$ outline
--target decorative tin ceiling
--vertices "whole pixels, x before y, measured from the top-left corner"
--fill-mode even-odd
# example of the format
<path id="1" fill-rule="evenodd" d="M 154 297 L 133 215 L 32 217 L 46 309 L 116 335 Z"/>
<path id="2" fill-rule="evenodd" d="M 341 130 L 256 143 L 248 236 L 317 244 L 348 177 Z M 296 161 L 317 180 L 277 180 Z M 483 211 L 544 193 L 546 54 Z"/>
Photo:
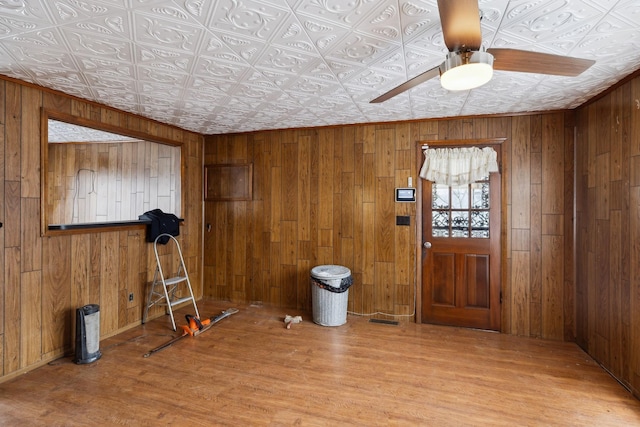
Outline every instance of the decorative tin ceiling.
<path id="1" fill-rule="evenodd" d="M 495 71 L 492 81 L 480 88 L 463 92 L 448 92 L 440 87 L 439 77 L 381 104 L 369 104 L 370 100 L 425 70 L 441 64 L 446 54 L 435 0 L 0 0 L 0 73 L 205 134 L 485 114 L 574 108 L 640 67 L 640 0 L 480 0 L 484 47 L 508 47 L 592 59 L 598 62 L 578 78 Z"/>

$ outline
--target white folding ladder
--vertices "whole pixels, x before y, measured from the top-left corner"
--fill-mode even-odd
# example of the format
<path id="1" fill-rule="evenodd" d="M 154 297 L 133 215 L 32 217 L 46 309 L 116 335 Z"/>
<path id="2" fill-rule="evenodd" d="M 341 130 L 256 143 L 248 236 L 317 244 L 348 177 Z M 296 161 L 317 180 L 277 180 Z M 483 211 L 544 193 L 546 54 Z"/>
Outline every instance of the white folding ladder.
<path id="1" fill-rule="evenodd" d="M 173 330 L 176 331 L 176 326 L 173 313 L 173 307 L 190 301 L 193 305 L 195 312 L 195 316 L 199 319 L 199 314 L 179 243 L 172 235 L 165 233 L 158 235 L 154 242 L 154 250 L 157 264 L 152 284 L 151 284 L 146 305 L 143 316 L 142 323 L 145 323 L 147 319 L 149 308 L 156 305 L 166 305 L 166 313 L 170 316 L 172 324 Z M 161 260 L 158 251 L 158 240 L 163 237 L 169 237 L 175 244 L 179 257 L 179 265 L 176 274 L 167 278 L 163 270 Z M 180 283 L 185 283 L 188 296 L 177 296 Z"/>

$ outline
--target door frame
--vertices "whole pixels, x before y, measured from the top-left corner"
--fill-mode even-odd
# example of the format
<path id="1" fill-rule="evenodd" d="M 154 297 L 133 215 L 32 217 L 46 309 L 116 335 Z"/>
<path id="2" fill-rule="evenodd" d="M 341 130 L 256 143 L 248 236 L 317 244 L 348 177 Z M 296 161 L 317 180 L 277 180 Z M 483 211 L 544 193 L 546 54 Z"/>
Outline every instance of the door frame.
<path id="1" fill-rule="evenodd" d="M 415 319 L 415 323 L 422 323 L 422 230 L 422 198 L 422 183 L 423 179 L 417 176 L 416 191 L 416 248 L 415 246 L 416 258 L 415 260 L 416 266 L 415 272 L 416 276 L 416 296 Z M 422 140 L 416 142 L 417 164 L 417 171 L 419 172 L 424 162 L 423 147 L 436 148 L 445 148 L 465 146 L 502 145 L 508 138 L 496 138 L 461 139 L 453 140 Z M 504 291 L 506 272 L 506 261 L 505 257 L 506 251 L 506 245 L 505 241 L 506 231 L 506 216 L 507 212 L 506 205 L 506 182 L 504 171 L 505 156 L 502 149 L 502 154 L 498 165 L 501 176 L 500 189 L 501 193 L 500 214 L 500 287 L 501 297 L 506 294 Z M 504 304 L 501 304 L 500 309 L 501 322 L 500 330 L 501 332 L 504 324 Z"/>

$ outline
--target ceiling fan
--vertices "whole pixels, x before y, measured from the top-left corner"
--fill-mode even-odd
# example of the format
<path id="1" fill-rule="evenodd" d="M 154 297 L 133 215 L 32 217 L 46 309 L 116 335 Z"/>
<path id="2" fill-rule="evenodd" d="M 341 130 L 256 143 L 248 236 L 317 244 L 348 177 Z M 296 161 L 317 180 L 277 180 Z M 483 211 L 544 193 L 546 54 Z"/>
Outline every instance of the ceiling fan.
<path id="1" fill-rule="evenodd" d="M 480 13 L 477 0 L 438 0 L 438 7 L 444 40 L 449 52 L 442 64 L 418 75 L 371 101 L 373 103 L 383 102 L 439 75 L 444 88 L 451 91 L 472 89 L 487 83 L 492 77 L 494 70 L 547 74 L 565 76 L 577 76 L 594 64 L 592 60 L 506 48 L 491 48 L 486 50 L 482 48 L 482 37 L 480 25 Z"/>

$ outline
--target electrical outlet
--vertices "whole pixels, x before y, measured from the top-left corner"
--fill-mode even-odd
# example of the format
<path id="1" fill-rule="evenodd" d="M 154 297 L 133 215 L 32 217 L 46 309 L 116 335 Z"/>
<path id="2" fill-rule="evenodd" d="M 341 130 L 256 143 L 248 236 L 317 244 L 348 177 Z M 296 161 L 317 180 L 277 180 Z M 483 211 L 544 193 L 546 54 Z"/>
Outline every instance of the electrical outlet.
<path id="1" fill-rule="evenodd" d="M 134 295 L 133 293 L 129 293 L 128 299 L 130 303 L 131 302 L 134 300 Z"/>

